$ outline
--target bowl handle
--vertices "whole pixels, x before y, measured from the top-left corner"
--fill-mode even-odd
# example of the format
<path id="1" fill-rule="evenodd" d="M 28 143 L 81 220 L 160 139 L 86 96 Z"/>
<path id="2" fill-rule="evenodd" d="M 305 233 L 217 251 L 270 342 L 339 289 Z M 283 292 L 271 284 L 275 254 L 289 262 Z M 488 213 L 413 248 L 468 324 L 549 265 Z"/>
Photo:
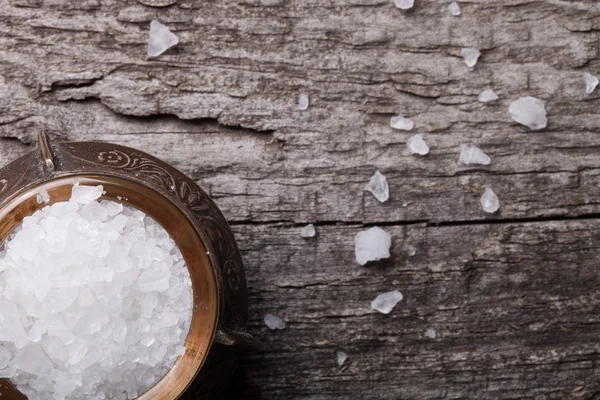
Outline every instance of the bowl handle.
<path id="1" fill-rule="evenodd" d="M 245 332 L 226 331 L 222 328 L 218 328 L 215 339 L 216 342 L 226 346 L 236 346 L 245 349 L 255 349 L 261 347 L 261 342 L 255 338 L 251 335 Z"/>
<path id="2" fill-rule="evenodd" d="M 44 170 L 48 172 L 53 172 L 56 167 L 54 160 L 54 158 L 50 140 L 46 132 L 42 130 L 38 132 L 38 138 L 40 151 Z"/>

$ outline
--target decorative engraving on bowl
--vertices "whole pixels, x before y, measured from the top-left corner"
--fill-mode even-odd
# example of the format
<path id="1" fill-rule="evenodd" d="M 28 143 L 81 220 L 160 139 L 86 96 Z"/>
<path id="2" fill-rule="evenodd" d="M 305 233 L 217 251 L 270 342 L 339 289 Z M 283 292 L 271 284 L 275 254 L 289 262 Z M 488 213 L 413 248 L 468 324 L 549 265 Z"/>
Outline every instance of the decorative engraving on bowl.
<path id="1" fill-rule="evenodd" d="M 106 152 L 100 152 L 98 156 L 98 160 L 103 163 L 114 164 L 120 164 L 123 160 L 127 159 L 127 164 L 130 161 L 127 155 L 124 153 L 117 151 L 110 151 Z"/>
<path id="2" fill-rule="evenodd" d="M 0 193 L 8 194 L 13 188 L 17 187 L 32 174 L 37 174 L 41 173 L 41 170 L 34 169 L 33 173 L 29 168 L 33 169 L 30 157 L 25 156 L 8 165 L 0 169 Z M 1 203 L 4 199 L 0 199 Z"/>
<path id="3" fill-rule="evenodd" d="M 150 180 L 157 184 L 174 193 L 183 204 L 191 211 L 201 224 L 207 228 L 203 232 L 208 236 L 212 243 L 225 243 L 227 242 L 221 234 L 221 230 L 217 219 L 221 214 L 212 203 L 207 196 L 192 190 L 188 184 L 183 180 L 176 179 L 171 173 L 154 161 L 141 154 L 134 152 L 128 153 L 118 150 L 112 150 L 110 151 L 102 151 L 97 155 L 95 164 L 127 171 L 135 173 L 135 175 L 143 175 Z"/>
<path id="4" fill-rule="evenodd" d="M 135 152 L 127 153 L 119 150 L 101 151 L 97 156 L 95 164 L 124 170 L 133 172 L 136 174 L 144 174 L 151 180 L 156 183 L 171 190 L 176 184 L 175 178 L 164 168 L 159 165 L 153 160 L 147 158 L 143 155 Z"/>
<path id="5" fill-rule="evenodd" d="M 224 268 L 224 276 L 228 284 L 230 289 L 234 291 L 238 291 L 240 286 L 241 279 L 239 266 L 231 259 L 225 263 Z"/>

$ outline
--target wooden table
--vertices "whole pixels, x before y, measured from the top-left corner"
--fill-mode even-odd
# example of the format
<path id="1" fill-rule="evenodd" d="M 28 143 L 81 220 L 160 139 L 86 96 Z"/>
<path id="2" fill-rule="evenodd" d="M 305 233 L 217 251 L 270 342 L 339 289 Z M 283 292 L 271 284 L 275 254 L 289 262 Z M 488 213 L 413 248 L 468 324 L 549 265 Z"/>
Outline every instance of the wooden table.
<path id="1" fill-rule="evenodd" d="M 165 8 L 144 5 L 158 0 L 1 0 L 0 12 L 0 165 L 30 151 L 37 129 L 44 128 L 57 140 L 102 140 L 139 148 L 160 157 L 193 177 L 218 203 L 232 225 L 245 259 L 250 289 L 250 331 L 265 343 L 265 350 L 248 355 L 223 399 L 591 399 L 600 396 L 600 294 L 598 290 L 600 233 L 600 117 L 598 92 L 585 96 L 583 71 L 599 74 L 600 7 L 596 1 L 477 0 L 461 2 L 462 16 L 450 16 L 446 1 L 420 0 L 408 13 L 395 8 L 392 0 L 170 0 Z M 354 235 L 369 226 L 380 226 L 394 236 L 391 259 L 361 268 L 354 259 Z M 549 127 L 537 133 L 514 123 L 508 115 L 509 103 L 527 94 L 546 101 Z M 180 44 L 155 60 L 145 57 L 150 20 L 158 19 L 179 36 Z M 465 143 L 477 144 L 493 158 L 491 166 L 468 166 L 458 163 L 459 146 Z M 399 289 L 405 298 L 389 316 L 371 311 L 370 302 L 378 293 Z M 383 205 L 362 189 L 377 168 L 387 176 L 391 199 Z M 501 213 L 491 216 L 483 213 L 478 200 L 487 185 L 501 198 Z M 404 143 L 414 132 L 423 134 L 432 151 L 426 157 L 409 156 Z M 389 118 L 400 113 L 416 121 L 411 134 L 390 129 Z M 459 56 L 462 47 L 480 48 L 482 56 L 472 72 Z M 266 312 L 283 316 L 288 328 L 269 332 L 262 320 Z M 477 102 L 477 94 L 490 86 L 501 99 L 488 105 Z M 310 240 L 299 237 L 300 226 L 314 222 L 318 235 Z M 342 348 L 350 357 L 342 369 L 336 365 L 335 352 Z M 309 110 L 298 110 L 299 93 L 310 94 Z M 435 340 L 424 336 L 429 327 L 438 331 Z M 411 244 L 419 249 L 413 258 L 406 253 Z"/>

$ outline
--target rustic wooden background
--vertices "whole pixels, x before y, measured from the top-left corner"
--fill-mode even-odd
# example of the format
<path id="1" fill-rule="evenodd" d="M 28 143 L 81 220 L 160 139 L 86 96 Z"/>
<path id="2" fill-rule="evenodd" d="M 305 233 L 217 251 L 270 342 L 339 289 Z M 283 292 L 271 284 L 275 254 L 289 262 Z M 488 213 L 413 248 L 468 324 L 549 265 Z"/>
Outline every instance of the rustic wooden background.
<path id="1" fill-rule="evenodd" d="M 43 127 L 58 140 L 102 140 L 139 148 L 160 157 L 191 176 L 212 195 L 230 222 L 243 252 L 250 288 L 250 331 L 266 344 L 262 351 L 248 354 L 223 399 L 600 399 L 600 305 L 598 252 L 600 247 L 600 131 L 599 90 L 586 97 L 583 71 L 599 74 L 600 6 L 597 1 L 462 0 L 462 17 L 452 17 L 446 0 L 418 0 L 408 13 L 395 8 L 392 0 L 161 0 L 169 7 L 153 7 L 160 0 L 0 0 L 0 165 L 32 150 L 36 131 Z M 378 225 L 394 235 L 391 260 L 363 268 L 354 261 L 353 237 L 361 228 Z M 523 94 L 545 100 L 550 124 L 543 131 L 533 132 L 510 121 L 508 104 Z M 411 117 L 431 147 L 428 157 L 409 156 L 404 143 L 410 134 L 389 129 L 389 117 L 398 113 Z M 180 44 L 155 60 L 145 57 L 150 20 L 158 19 L 179 36 Z M 493 158 L 489 167 L 459 165 L 457 161 L 461 143 L 475 143 Z M 392 198 L 382 205 L 362 189 L 376 168 L 388 177 Z M 372 312 L 370 302 L 379 292 L 399 289 L 406 297 L 389 316 Z M 487 184 L 497 192 L 503 206 L 497 216 L 484 215 L 478 201 Z M 462 47 L 481 48 L 482 56 L 474 71 L 468 70 L 459 54 Z M 268 312 L 283 316 L 288 326 L 284 331 L 269 332 L 261 319 Z M 480 104 L 476 95 L 489 86 L 501 97 L 496 103 Z M 299 234 L 300 225 L 315 223 L 318 237 L 303 240 Z M 311 108 L 299 112 L 296 101 L 300 92 L 310 94 Z M 337 348 L 349 353 L 348 363 L 339 369 L 334 358 Z M 423 335 L 431 326 L 439 333 L 434 340 Z M 419 249 L 415 257 L 406 255 L 409 244 Z"/>

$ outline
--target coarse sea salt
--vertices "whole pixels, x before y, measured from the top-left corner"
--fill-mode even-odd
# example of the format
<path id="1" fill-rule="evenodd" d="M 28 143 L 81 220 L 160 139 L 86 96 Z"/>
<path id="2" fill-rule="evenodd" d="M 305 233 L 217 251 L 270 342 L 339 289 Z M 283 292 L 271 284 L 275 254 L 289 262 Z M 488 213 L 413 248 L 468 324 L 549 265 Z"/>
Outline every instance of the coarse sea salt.
<path id="1" fill-rule="evenodd" d="M 300 233 L 301 237 L 306 238 L 311 238 L 315 236 L 316 234 L 316 230 L 314 225 L 313 224 L 309 224 L 301 228 Z"/>
<path id="2" fill-rule="evenodd" d="M 344 351 L 338 350 L 336 353 L 336 357 L 337 363 L 339 367 L 343 366 L 347 359 L 348 359 L 348 355 Z"/>
<path id="3" fill-rule="evenodd" d="M 437 333 L 435 329 L 434 328 L 430 328 L 425 332 L 425 336 L 431 339 L 435 339 L 437 335 Z"/>
<path id="4" fill-rule="evenodd" d="M 500 207 L 500 203 L 498 198 L 494 191 L 490 188 L 486 188 L 480 200 L 481 205 L 483 210 L 487 213 L 494 213 L 498 211 Z"/>
<path id="5" fill-rule="evenodd" d="M 395 116 L 391 117 L 390 122 L 390 127 L 394 129 L 408 131 L 412 130 L 414 126 L 414 122 L 410 119 L 404 117 L 400 115 Z"/>
<path id="6" fill-rule="evenodd" d="M 481 56 L 481 52 L 479 50 L 472 48 L 462 48 L 461 51 L 461 56 L 462 56 L 467 67 L 471 69 L 474 68 L 477 63 L 480 56 Z"/>
<path id="7" fill-rule="evenodd" d="M 400 9 L 406 10 L 411 9 L 414 5 L 414 0 L 394 0 L 395 6 Z"/>
<path id="8" fill-rule="evenodd" d="M 45 189 L 41 189 L 36 196 L 36 200 L 38 204 L 46 203 L 50 202 L 50 198 L 49 194 Z"/>
<path id="9" fill-rule="evenodd" d="M 370 191 L 378 201 L 383 203 L 389 199 L 389 188 L 386 177 L 378 171 L 376 171 L 364 188 L 365 191 Z"/>
<path id="10" fill-rule="evenodd" d="M 156 57 L 164 53 L 165 51 L 179 43 L 179 38 L 164 25 L 156 20 L 152 20 L 150 26 L 147 51 L 148 57 Z"/>
<path id="11" fill-rule="evenodd" d="M 598 78 L 595 76 L 587 72 L 584 72 L 584 76 L 586 84 L 585 93 L 589 94 L 593 93 L 597 86 L 599 82 Z"/>
<path id="12" fill-rule="evenodd" d="M 407 253 L 409 257 L 414 257 L 417 253 L 417 248 L 413 245 L 408 245 L 407 248 Z"/>
<path id="13" fill-rule="evenodd" d="M 364 265 L 371 261 L 376 261 L 390 257 L 391 235 L 378 227 L 373 227 L 365 231 L 358 232 L 355 237 L 355 256 L 357 261 L 360 265 Z"/>
<path id="14" fill-rule="evenodd" d="M 303 111 L 308 109 L 309 107 L 310 100 L 308 94 L 304 93 L 302 93 L 299 95 L 298 102 L 298 108 Z"/>
<path id="15" fill-rule="evenodd" d="M 389 314 L 400 300 L 404 299 L 402 293 L 397 290 L 392 291 L 380 294 L 373 300 L 371 304 L 371 308 L 381 313 L 385 314 Z"/>
<path id="16" fill-rule="evenodd" d="M 423 136 L 421 134 L 417 134 L 410 137 L 407 141 L 407 149 L 411 154 L 426 155 L 429 153 L 429 147 L 424 140 Z"/>
<path id="17" fill-rule="evenodd" d="M 474 145 L 470 145 L 462 144 L 460 147 L 461 149 L 459 157 L 459 161 L 464 164 L 474 164 L 489 165 L 491 162 L 491 158 L 482 150 Z"/>
<path id="18" fill-rule="evenodd" d="M 452 2 L 448 7 L 449 12 L 454 16 L 460 16 L 461 14 L 461 10 L 459 4 L 456 2 Z"/>
<path id="19" fill-rule="evenodd" d="M 518 123 L 526 126 L 533 130 L 537 130 L 544 129 L 547 125 L 547 116 L 544 102 L 534 97 L 526 96 L 518 99 L 512 102 L 509 108 L 509 113 L 512 119 Z"/>
<path id="20" fill-rule="evenodd" d="M 265 325 L 270 329 L 273 330 L 281 330 L 285 329 L 286 325 L 285 323 L 280 317 L 273 314 L 266 314 L 264 318 Z"/>
<path id="21" fill-rule="evenodd" d="M 73 186 L 71 200 L 47 206 L 24 219 L 20 227 L 10 236 L 0 254 L 0 377 L 10 379 L 29 400 L 111 399 L 122 400 L 135 398 L 144 393 L 166 374 L 185 350 L 185 342 L 190 326 L 193 302 L 191 279 L 181 253 L 169 235 L 158 223 L 142 212 L 115 202 L 98 199 L 104 192 L 102 186 Z"/>
<path id="22" fill-rule="evenodd" d="M 478 101 L 485 103 L 497 100 L 499 98 L 496 93 L 491 89 L 489 88 L 484 90 L 480 93 L 478 97 Z"/>

